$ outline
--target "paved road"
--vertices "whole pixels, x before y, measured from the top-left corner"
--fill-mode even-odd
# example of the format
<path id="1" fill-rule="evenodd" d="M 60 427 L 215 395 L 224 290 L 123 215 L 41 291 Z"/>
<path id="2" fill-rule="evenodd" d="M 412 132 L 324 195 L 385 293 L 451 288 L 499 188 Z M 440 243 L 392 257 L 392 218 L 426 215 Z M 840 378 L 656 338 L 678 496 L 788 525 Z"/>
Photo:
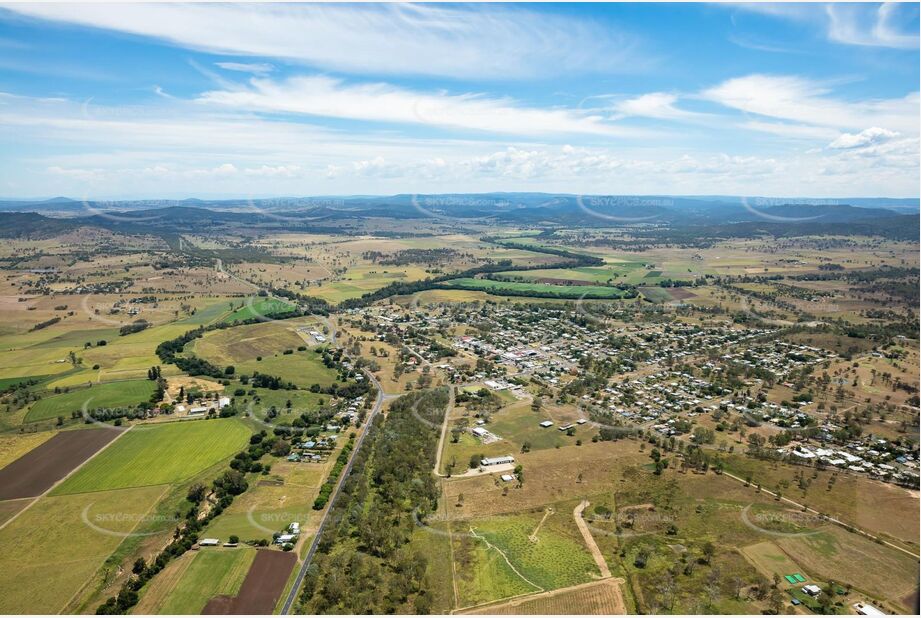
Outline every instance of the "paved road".
<path id="1" fill-rule="evenodd" d="M 341 489 L 350 473 L 355 459 L 361 448 L 363 442 L 370 430 L 374 419 L 381 409 L 385 400 L 388 399 L 377 379 L 367 370 L 365 374 L 377 388 L 378 394 L 375 404 L 366 421 L 365 427 L 358 438 L 347 465 L 341 474 L 336 486 L 330 498 L 328 506 L 322 517 L 307 554 L 298 571 L 294 584 L 290 590 L 281 611 L 282 616 L 290 613 L 317 548 L 320 539 Z"/>

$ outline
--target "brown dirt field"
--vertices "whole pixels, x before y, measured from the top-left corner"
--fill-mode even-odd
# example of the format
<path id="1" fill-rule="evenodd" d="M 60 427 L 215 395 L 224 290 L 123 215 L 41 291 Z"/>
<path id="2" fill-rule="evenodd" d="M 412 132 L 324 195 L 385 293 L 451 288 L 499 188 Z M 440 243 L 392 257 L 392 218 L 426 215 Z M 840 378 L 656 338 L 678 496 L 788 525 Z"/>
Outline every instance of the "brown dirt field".
<path id="1" fill-rule="evenodd" d="M 226 614 L 241 615 L 249 614 L 267 615 L 272 613 L 285 587 L 297 560 L 296 553 L 270 550 L 259 550 L 237 596 L 232 598 L 224 595 L 212 598 L 203 610 L 204 615 Z"/>
<path id="2" fill-rule="evenodd" d="M 233 605 L 234 597 L 226 595 L 221 595 L 211 598 L 202 611 L 202 615 L 224 615 L 231 614 Z"/>
<path id="3" fill-rule="evenodd" d="M 2 469 L 0 473 L 0 500 L 5 500 L 39 496 L 122 433 L 123 429 L 92 429 L 61 432 Z"/>
<path id="4" fill-rule="evenodd" d="M 626 611 L 620 588 L 620 579 L 606 579 L 564 589 L 527 596 L 496 605 L 491 605 L 460 613 L 468 614 L 515 615 L 625 615 Z"/>

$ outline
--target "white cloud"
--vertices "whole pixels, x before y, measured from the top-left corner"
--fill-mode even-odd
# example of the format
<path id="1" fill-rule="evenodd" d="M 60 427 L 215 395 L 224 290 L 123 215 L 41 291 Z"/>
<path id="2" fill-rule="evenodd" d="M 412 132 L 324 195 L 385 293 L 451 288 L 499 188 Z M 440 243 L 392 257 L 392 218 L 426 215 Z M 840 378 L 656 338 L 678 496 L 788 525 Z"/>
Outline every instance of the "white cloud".
<path id="1" fill-rule="evenodd" d="M 507 98 L 497 99 L 475 94 L 450 95 L 445 93 L 432 94 L 405 89 L 382 83 L 347 84 L 340 80 L 325 76 L 304 76 L 281 81 L 252 79 L 249 87 L 204 92 L 197 100 L 202 103 L 219 105 L 242 110 L 293 113 L 368 121 L 406 123 L 508 134 L 534 135 L 557 134 L 589 134 L 609 136 L 642 135 L 642 131 L 615 126 L 598 116 L 571 110 L 527 107 Z"/>
<path id="2" fill-rule="evenodd" d="M 781 76 L 754 74 L 728 80 L 703 92 L 701 96 L 724 106 L 748 113 L 818 127 L 832 127 L 838 129 L 860 130 L 870 123 L 893 130 L 916 133 L 918 129 L 919 93 L 912 93 L 902 98 L 858 101 L 848 101 L 829 96 L 830 89 L 825 85 L 795 76 Z"/>
<path id="3" fill-rule="evenodd" d="M 705 117 L 706 115 L 680 109 L 674 105 L 679 100 L 676 94 L 661 92 L 655 92 L 642 95 L 638 97 L 625 100 L 615 105 L 617 111 L 627 116 L 635 116 L 666 120 L 690 120 Z"/>
<path id="4" fill-rule="evenodd" d="M 859 148 L 882 143 L 897 137 L 899 133 L 876 127 L 872 127 L 855 134 L 844 133 L 830 143 L 828 147 L 834 149 L 846 149 Z"/>
<path id="5" fill-rule="evenodd" d="M 836 42 L 853 45 L 886 47 L 904 49 L 915 49 L 919 47 L 919 40 L 917 18 L 917 4 L 907 5 L 900 7 L 895 3 L 884 3 L 878 6 L 856 3 L 852 4 L 827 4 L 825 8 L 829 20 L 828 33 L 829 39 Z M 912 21 L 906 13 L 913 10 L 915 12 L 913 25 Z"/>
<path id="6" fill-rule="evenodd" d="M 822 31 L 829 40 L 840 44 L 901 49 L 917 49 L 919 45 L 918 22 L 918 4 L 909 2 L 904 3 L 898 2 L 877 3 L 865 2 L 803 3 L 788 2 L 774 3 L 752 2 L 721 5 L 736 9 L 740 9 L 804 24 L 810 24 Z"/>
<path id="7" fill-rule="evenodd" d="M 274 66 L 269 63 L 249 63 L 227 62 L 216 62 L 215 65 L 223 69 L 231 71 L 259 74 L 265 74 L 274 71 Z"/>
<path id="8" fill-rule="evenodd" d="M 29 16 L 159 38 L 184 47 L 218 53 L 287 59 L 330 70 L 362 74 L 423 74 L 456 78 L 483 77 L 488 78 L 546 76 L 555 71 L 562 74 L 591 71 L 637 71 L 648 65 L 647 59 L 636 51 L 637 42 L 629 35 L 583 20 L 516 8 L 482 5 L 475 7 L 393 4 L 384 5 L 164 3 L 134 4 L 15 3 L 6 5 L 9 10 Z"/>

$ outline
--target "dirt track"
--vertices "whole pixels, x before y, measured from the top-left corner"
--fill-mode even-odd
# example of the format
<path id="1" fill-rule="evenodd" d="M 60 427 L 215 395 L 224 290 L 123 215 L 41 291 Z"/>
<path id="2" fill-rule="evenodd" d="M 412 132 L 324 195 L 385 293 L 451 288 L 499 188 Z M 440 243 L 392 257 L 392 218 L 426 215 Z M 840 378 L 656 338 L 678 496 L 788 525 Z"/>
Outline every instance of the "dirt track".
<path id="1" fill-rule="evenodd" d="M 228 614 L 239 615 L 271 615 L 285 587 L 297 560 L 295 553 L 272 550 L 259 550 L 243 582 L 238 595 L 232 598 L 223 595 L 212 598 L 205 607 L 202 613 L 206 615 Z"/>
<path id="2" fill-rule="evenodd" d="M 588 501 L 584 500 L 574 508 L 573 515 L 576 523 L 600 571 L 602 578 L 610 578 L 611 574 L 609 568 L 586 523 L 582 516 L 584 509 L 589 505 Z"/>
<path id="3" fill-rule="evenodd" d="M 123 432 L 125 430 L 100 428 L 61 432 L 0 470 L 0 500 L 6 500 L 39 496 Z"/>

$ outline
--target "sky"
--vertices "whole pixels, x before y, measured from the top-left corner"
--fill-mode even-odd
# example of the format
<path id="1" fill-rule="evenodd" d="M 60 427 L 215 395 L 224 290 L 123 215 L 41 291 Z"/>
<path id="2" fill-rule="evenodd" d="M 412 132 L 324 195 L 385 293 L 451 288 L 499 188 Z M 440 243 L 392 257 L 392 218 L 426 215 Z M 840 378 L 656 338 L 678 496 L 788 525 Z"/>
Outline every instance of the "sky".
<path id="1" fill-rule="evenodd" d="M 919 193 L 919 4 L 98 4 L 0 3 L 0 198 L 70 197 L 77 199 L 199 198 L 514 191 L 542 191 L 581 194 L 917 197 Z"/>

